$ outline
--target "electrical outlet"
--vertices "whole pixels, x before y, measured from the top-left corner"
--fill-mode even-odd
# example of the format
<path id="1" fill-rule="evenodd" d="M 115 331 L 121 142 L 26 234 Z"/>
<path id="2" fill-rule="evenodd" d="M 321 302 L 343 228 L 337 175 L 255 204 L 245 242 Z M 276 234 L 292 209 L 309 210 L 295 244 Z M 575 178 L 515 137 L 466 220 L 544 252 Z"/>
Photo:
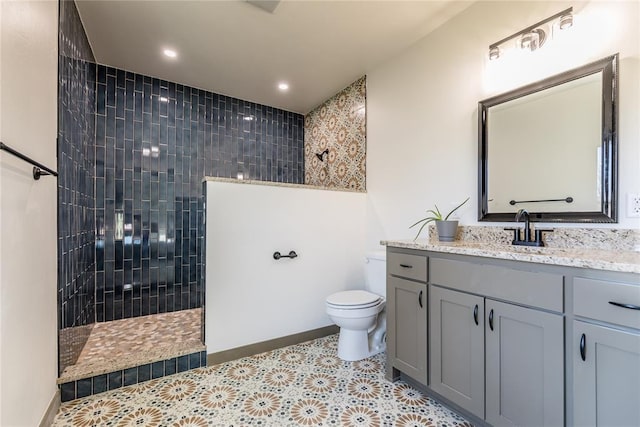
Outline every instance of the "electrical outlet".
<path id="1" fill-rule="evenodd" d="M 640 194 L 636 193 L 627 193 L 627 217 L 640 217 Z"/>

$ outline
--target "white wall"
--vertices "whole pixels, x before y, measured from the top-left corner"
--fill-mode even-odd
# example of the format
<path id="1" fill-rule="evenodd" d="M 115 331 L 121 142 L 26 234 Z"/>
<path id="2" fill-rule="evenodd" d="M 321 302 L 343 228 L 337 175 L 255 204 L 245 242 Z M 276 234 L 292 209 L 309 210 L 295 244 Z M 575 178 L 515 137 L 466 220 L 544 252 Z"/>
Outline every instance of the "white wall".
<path id="1" fill-rule="evenodd" d="M 366 195 L 361 193 L 209 181 L 207 185 L 206 225 L 206 343 L 208 352 L 212 353 L 327 326 L 332 324 L 325 312 L 325 299 L 330 294 L 342 290 L 364 288 L 364 224 Z M 299 258 L 274 260 L 272 256 L 275 250 L 287 255 L 290 250 L 295 250 Z"/>
<path id="2" fill-rule="evenodd" d="M 436 203 L 443 209 L 450 209 L 470 195 L 472 200 L 460 211 L 461 224 L 477 224 L 477 105 L 480 100 L 610 55 L 620 52 L 619 179 L 619 224 L 592 225 L 596 227 L 640 228 L 640 220 L 626 217 L 625 197 L 627 192 L 640 192 L 640 59 L 639 2 L 481 2 L 476 3 L 395 58 L 367 73 L 367 108 L 368 112 L 367 153 L 367 245 L 374 248 L 381 239 L 413 238 L 416 232 L 407 228 Z M 573 35 L 516 61 L 489 61 L 487 57 L 489 45 L 570 6 L 577 10 Z"/>
<path id="3" fill-rule="evenodd" d="M 56 392 L 57 364 L 56 267 L 56 180 L 52 177 L 44 177 L 34 182 L 29 164 L 0 151 L 0 426 L 34 426 L 39 424 Z M 18 1 L 14 2 L 0 1 L 0 140 L 5 143 L 52 168 L 56 168 L 57 92 L 57 2 Z"/>

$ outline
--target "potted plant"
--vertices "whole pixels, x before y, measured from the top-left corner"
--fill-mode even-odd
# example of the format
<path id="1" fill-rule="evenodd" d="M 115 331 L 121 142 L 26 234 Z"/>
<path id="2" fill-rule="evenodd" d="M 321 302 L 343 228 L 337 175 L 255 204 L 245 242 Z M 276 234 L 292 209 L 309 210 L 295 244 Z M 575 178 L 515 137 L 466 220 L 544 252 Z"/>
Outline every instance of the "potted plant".
<path id="1" fill-rule="evenodd" d="M 454 241 L 457 232 L 458 222 L 457 220 L 449 220 L 449 217 L 469 200 L 469 197 L 453 209 L 444 217 L 435 204 L 435 210 L 427 210 L 428 216 L 418 221 L 409 227 L 412 228 L 420 224 L 422 224 L 414 240 L 416 240 L 426 225 L 431 222 L 435 222 L 438 233 L 439 241 L 450 242 Z"/>

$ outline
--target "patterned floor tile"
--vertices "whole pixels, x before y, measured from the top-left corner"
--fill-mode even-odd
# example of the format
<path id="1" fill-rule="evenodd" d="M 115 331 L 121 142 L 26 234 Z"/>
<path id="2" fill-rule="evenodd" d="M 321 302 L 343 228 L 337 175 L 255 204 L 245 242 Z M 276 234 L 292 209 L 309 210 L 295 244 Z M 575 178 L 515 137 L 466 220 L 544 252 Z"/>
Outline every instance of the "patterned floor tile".
<path id="1" fill-rule="evenodd" d="M 210 367 L 197 369 L 73 401 L 62 405 L 54 421 L 53 427 L 76 426 L 154 426 L 185 427 L 208 426 L 262 426 L 266 427 L 299 426 L 394 426 L 407 427 L 430 426 L 437 427 L 472 426 L 465 419 L 402 382 L 390 383 L 384 379 L 385 355 L 381 354 L 358 362 L 347 362 L 336 358 L 337 335 L 327 337 Z"/>

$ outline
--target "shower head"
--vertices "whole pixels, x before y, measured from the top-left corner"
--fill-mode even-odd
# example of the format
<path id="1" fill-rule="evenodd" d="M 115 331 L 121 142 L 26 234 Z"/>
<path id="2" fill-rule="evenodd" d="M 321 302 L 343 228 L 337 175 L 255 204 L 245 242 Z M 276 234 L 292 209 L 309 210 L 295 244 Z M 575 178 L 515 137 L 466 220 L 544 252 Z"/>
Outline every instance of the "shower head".
<path id="1" fill-rule="evenodd" d="M 329 154 L 329 150 L 328 148 L 326 149 L 320 153 L 315 153 L 315 154 L 318 158 L 320 161 L 324 162 L 324 156 Z"/>

